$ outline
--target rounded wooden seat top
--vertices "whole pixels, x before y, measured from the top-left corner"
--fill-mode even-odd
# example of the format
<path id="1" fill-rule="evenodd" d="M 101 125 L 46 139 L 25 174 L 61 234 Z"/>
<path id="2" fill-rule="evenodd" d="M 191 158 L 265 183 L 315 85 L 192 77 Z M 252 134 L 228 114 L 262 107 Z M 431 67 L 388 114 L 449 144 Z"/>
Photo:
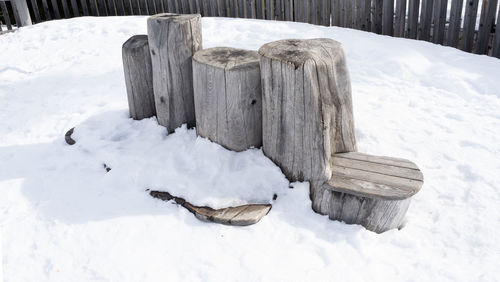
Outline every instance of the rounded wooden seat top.
<path id="1" fill-rule="evenodd" d="M 295 65 L 295 69 L 303 66 L 306 61 L 311 60 L 317 62 L 326 60 L 330 62 L 336 58 L 336 54 L 343 54 L 343 48 L 341 42 L 326 38 L 319 38 L 317 39 L 309 39 L 305 40 L 293 39 L 289 39 L 276 41 L 265 44 L 258 50 L 259 54 L 270 59 L 288 63 Z"/>
<path id="2" fill-rule="evenodd" d="M 257 52 L 253 51 L 234 48 L 228 47 L 215 47 L 217 48 L 212 48 L 201 50 L 196 53 L 193 58 L 197 62 L 206 64 L 211 66 L 228 70 L 228 69 L 232 69 L 248 67 L 258 67 L 259 63 L 259 56 Z"/>

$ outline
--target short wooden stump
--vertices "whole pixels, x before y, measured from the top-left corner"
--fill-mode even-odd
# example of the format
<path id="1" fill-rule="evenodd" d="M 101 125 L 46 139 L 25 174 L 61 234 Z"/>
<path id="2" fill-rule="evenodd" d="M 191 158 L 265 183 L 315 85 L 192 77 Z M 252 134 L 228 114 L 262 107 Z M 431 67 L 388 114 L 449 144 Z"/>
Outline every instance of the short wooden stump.
<path id="1" fill-rule="evenodd" d="M 329 215 L 329 219 L 343 221 L 348 224 L 359 224 L 372 231 L 379 233 L 402 226 L 406 212 L 410 203 L 410 197 L 417 193 L 423 185 L 423 175 L 414 163 L 404 159 L 368 155 L 354 152 L 337 154 L 333 155 L 332 178 L 321 185 L 311 185 L 311 195 L 313 210 L 321 214 Z"/>
<path id="2" fill-rule="evenodd" d="M 262 143 L 262 110 L 259 59 L 258 52 L 225 47 L 218 47 L 197 51 L 193 57 L 193 81 L 196 121 L 196 130 L 198 135 L 205 137 L 231 150 L 242 151 L 252 147 L 260 147 Z"/>

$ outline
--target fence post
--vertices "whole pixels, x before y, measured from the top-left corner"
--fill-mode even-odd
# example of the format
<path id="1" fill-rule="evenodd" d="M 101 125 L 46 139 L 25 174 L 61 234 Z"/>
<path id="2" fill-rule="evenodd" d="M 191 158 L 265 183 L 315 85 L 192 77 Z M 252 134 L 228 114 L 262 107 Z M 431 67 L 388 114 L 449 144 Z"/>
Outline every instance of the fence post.
<path id="1" fill-rule="evenodd" d="M 16 19 L 16 23 L 18 27 L 32 25 L 32 23 L 31 19 L 26 0 L 12 0 L 11 4 L 13 9 L 14 15 L 17 15 Z"/>

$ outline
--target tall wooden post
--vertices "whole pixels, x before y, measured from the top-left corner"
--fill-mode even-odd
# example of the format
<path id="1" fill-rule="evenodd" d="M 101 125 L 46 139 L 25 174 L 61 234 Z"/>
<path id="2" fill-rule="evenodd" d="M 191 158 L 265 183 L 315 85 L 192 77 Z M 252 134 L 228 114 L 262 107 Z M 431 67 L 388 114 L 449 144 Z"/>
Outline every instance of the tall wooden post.
<path id="1" fill-rule="evenodd" d="M 332 155 L 339 152 L 356 151 L 350 82 L 343 49 L 340 43 L 330 39 L 313 39 L 309 40 L 283 40 L 265 44 L 259 49 L 263 95 L 263 152 L 279 166 L 290 181 L 327 181 L 331 175 Z"/>
<path id="2" fill-rule="evenodd" d="M 153 90 L 152 70 L 151 61 L 147 35 L 134 35 L 124 43 L 122 49 L 122 55 L 125 78 L 128 100 L 130 116 L 134 119 L 138 120 L 151 117 L 156 114 Z"/>
<path id="3" fill-rule="evenodd" d="M 192 72 L 192 57 L 194 53 L 202 48 L 201 16 L 198 14 L 182 15 L 174 14 L 159 14 L 150 17 L 147 21 L 147 25 L 149 44 L 151 54 L 153 75 L 153 85 L 157 115 L 159 124 L 167 127 L 168 131 L 172 132 L 186 122 L 189 127 L 195 127 L 195 117 Z"/>

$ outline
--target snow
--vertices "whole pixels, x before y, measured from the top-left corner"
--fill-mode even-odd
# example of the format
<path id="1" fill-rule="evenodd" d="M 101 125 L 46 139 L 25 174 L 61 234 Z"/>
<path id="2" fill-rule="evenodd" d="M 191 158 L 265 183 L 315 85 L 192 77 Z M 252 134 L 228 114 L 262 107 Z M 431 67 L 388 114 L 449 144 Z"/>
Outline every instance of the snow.
<path id="1" fill-rule="evenodd" d="M 500 60 L 425 42 L 390 37 L 335 27 L 329 28 L 304 24 L 237 19 L 203 18 L 203 47 L 225 46 L 257 49 L 264 43 L 278 39 L 329 37 L 344 43 L 352 83 L 356 134 L 360 151 L 409 159 L 417 163 L 424 174 L 425 182 L 421 191 L 413 197 L 404 228 L 377 235 L 359 226 L 332 221 L 311 211 L 307 183 L 288 183 L 277 167 L 257 149 L 239 153 L 230 152 L 184 128 L 170 135 L 152 119 L 136 121 L 127 118 L 127 104 L 121 57 L 121 44 L 131 35 L 145 33 L 145 17 L 84 17 L 39 24 L 0 36 L 0 216 L 0 253 L 5 281 L 277 281 L 396 281 L 407 280 L 430 281 L 495 281 L 500 253 L 500 161 L 500 88 L 498 84 Z M 271 202 L 273 192 L 278 195 L 271 212 L 256 225 L 240 228 L 200 222 L 183 208 L 151 198 L 146 192 L 148 188 L 167 190 L 196 203 L 217 206 L 250 202 Z M 64 133 L 75 125 L 75 146 L 64 144 Z M 113 169 L 106 174 L 104 163 Z"/>

